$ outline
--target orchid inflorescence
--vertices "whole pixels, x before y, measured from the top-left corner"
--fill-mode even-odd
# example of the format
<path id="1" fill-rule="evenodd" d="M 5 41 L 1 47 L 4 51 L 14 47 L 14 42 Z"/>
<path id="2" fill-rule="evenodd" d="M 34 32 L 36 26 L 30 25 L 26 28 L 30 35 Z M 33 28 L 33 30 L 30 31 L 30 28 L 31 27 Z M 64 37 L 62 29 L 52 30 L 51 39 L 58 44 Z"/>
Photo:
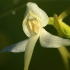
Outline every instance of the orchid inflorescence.
<path id="1" fill-rule="evenodd" d="M 24 33 L 28 36 L 26 37 L 30 37 L 29 38 L 13 45 L 8 47 L 1 51 L 2 52 L 11 52 L 15 53 L 24 52 L 25 50 L 24 59 L 24 70 L 28 70 L 28 69 L 32 55 L 35 45 L 39 37 L 39 39 L 40 43 L 42 47 L 51 48 L 58 48 L 62 46 L 69 46 L 70 44 L 70 40 L 68 39 L 64 39 L 60 37 L 53 35 L 44 29 L 44 27 L 48 25 L 49 24 L 51 23 L 49 21 L 51 20 L 45 12 L 40 8 L 38 6 L 36 3 L 28 2 L 26 5 L 27 7 L 23 22 L 23 25 L 22 23 Z M 55 28 L 58 30 L 57 27 L 57 25 L 56 27 L 54 23 Z M 55 15 L 54 19 L 56 17 Z"/>

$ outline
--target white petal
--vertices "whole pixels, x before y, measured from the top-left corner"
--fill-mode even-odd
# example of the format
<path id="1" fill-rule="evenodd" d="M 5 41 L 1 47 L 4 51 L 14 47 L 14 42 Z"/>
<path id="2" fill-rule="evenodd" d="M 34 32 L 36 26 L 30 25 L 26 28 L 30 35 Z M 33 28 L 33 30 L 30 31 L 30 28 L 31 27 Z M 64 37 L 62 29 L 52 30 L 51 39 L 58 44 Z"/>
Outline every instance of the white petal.
<path id="1" fill-rule="evenodd" d="M 64 39 L 53 35 L 48 32 L 44 29 L 42 29 L 40 36 L 40 40 L 41 46 L 51 48 L 57 48 L 63 46 L 69 46 L 70 44 L 70 40 L 68 39 Z"/>
<path id="2" fill-rule="evenodd" d="M 29 37 L 31 36 L 31 35 L 27 27 L 28 18 L 30 15 L 30 11 L 26 16 L 24 20 L 23 21 L 23 25 L 22 23 L 24 33 Z"/>
<path id="3" fill-rule="evenodd" d="M 36 3 L 28 2 L 27 5 L 27 9 L 25 15 L 26 16 L 27 15 L 29 11 L 31 11 L 41 19 L 42 25 L 43 27 L 47 25 L 49 20 L 48 16 L 41 8 L 40 9 Z"/>
<path id="4" fill-rule="evenodd" d="M 24 70 L 28 70 L 28 69 L 32 55 L 36 42 L 38 39 L 39 35 L 38 34 L 30 37 L 26 47 L 25 51 L 24 64 Z"/>
<path id="5" fill-rule="evenodd" d="M 26 47 L 26 45 L 28 41 L 28 39 L 26 40 L 24 40 L 18 43 L 14 44 L 10 46 L 9 46 L 0 52 L 11 52 L 15 53 L 24 52 Z"/>

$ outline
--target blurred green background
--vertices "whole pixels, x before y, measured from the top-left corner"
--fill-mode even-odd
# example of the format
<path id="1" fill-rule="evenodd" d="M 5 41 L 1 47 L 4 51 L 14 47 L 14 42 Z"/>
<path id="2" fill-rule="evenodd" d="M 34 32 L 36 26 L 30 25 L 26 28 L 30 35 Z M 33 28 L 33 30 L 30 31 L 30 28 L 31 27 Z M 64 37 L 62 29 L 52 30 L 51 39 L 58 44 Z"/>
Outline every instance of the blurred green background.
<path id="1" fill-rule="evenodd" d="M 18 42 L 22 40 L 28 39 L 27 38 L 22 29 L 22 23 L 26 9 L 26 3 L 30 1 L 33 2 L 37 3 L 39 7 L 43 9 L 48 15 L 50 17 L 52 17 L 54 14 L 55 13 L 58 15 L 69 7 L 70 7 L 70 1 L 68 0 L 57 0 L 59 1 L 55 0 L 57 1 L 51 0 L 0 0 L 0 50 L 1 50 L 8 46 Z M 41 47 L 39 41 L 38 41 L 35 47 L 31 62 L 29 68 L 29 70 L 65 70 L 64 64 L 62 60 L 61 56 L 58 50 L 58 49 L 49 48 L 45 48 Z M 0 70 L 23 70 L 24 64 L 24 52 L 22 53 L 13 53 L 8 52 L 4 53 L 0 53 Z M 57 35 L 57 32 L 54 27 L 50 26 L 45 27 L 46 30 L 55 35 Z M 70 24 L 70 16 L 69 16 L 65 18 L 64 20 L 69 26 Z M 70 50 L 70 48 L 68 47 L 67 48 L 69 52 Z"/>

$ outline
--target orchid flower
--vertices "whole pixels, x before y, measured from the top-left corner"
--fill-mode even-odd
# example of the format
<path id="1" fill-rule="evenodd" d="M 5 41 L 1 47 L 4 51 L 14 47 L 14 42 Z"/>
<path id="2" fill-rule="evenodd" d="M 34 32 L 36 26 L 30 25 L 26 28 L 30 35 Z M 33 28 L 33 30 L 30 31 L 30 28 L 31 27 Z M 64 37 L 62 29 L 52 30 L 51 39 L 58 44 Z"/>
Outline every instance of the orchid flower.
<path id="1" fill-rule="evenodd" d="M 28 36 L 26 37 L 30 37 L 26 40 L 24 40 L 20 42 L 8 47 L 1 52 L 8 52 L 6 51 L 11 52 L 17 53 L 26 51 L 25 52 L 24 57 L 24 70 L 28 70 L 28 69 L 32 55 L 35 45 L 38 39 L 39 38 L 41 46 L 43 47 L 50 48 L 57 48 L 61 46 L 69 46 L 70 44 L 70 40 L 68 39 L 64 39 L 57 36 L 55 36 L 45 30 L 44 27 L 48 24 L 49 18 L 47 14 L 41 9 L 40 9 L 36 3 L 28 2 L 26 6 L 27 6 L 27 9 L 24 17 L 23 24 L 22 23 L 24 33 Z"/>
<path id="2" fill-rule="evenodd" d="M 66 16 L 70 14 L 70 8 L 66 9 L 65 11 L 63 11 L 58 17 L 55 13 L 53 17 L 49 17 L 49 23 L 47 24 L 53 25 L 56 29 L 58 33 L 58 36 L 68 38 L 70 38 L 70 26 L 68 25 L 64 22 L 63 21 L 63 20 Z M 65 46 L 61 46 L 63 47 L 59 47 L 58 49 L 61 55 L 65 65 L 66 70 L 69 70 L 69 64 L 68 59 L 70 59 L 70 53 L 66 48 Z"/>

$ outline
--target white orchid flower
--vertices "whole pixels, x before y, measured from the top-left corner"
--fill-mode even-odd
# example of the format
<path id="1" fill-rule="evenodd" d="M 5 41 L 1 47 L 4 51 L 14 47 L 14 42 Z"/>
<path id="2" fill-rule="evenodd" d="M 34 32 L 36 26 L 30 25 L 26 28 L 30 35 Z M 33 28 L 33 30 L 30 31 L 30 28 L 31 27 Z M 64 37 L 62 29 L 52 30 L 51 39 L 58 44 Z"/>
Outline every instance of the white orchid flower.
<path id="1" fill-rule="evenodd" d="M 32 55 L 35 45 L 38 39 L 39 38 L 41 46 L 43 47 L 50 48 L 57 48 L 61 46 L 69 46 L 70 44 L 70 40 L 68 39 L 64 39 L 53 35 L 46 31 L 43 27 L 45 27 L 48 23 L 49 19 L 46 13 L 41 9 L 37 6 L 37 4 L 30 2 L 28 2 L 27 5 L 27 9 L 25 15 L 25 17 L 23 21 L 23 25 L 21 26 L 23 26 L 23 30 L 25 34 L 30 38 L 26 40 L 24 40 L 22 41 L 9 47 L 8 47 L 1 52 L 7 52 L 7 51 L 16 53 L 20 52 L 24 52 L 25 50 L 24 64 L 24 70 L 28 70 L 28 69 Z"/>

